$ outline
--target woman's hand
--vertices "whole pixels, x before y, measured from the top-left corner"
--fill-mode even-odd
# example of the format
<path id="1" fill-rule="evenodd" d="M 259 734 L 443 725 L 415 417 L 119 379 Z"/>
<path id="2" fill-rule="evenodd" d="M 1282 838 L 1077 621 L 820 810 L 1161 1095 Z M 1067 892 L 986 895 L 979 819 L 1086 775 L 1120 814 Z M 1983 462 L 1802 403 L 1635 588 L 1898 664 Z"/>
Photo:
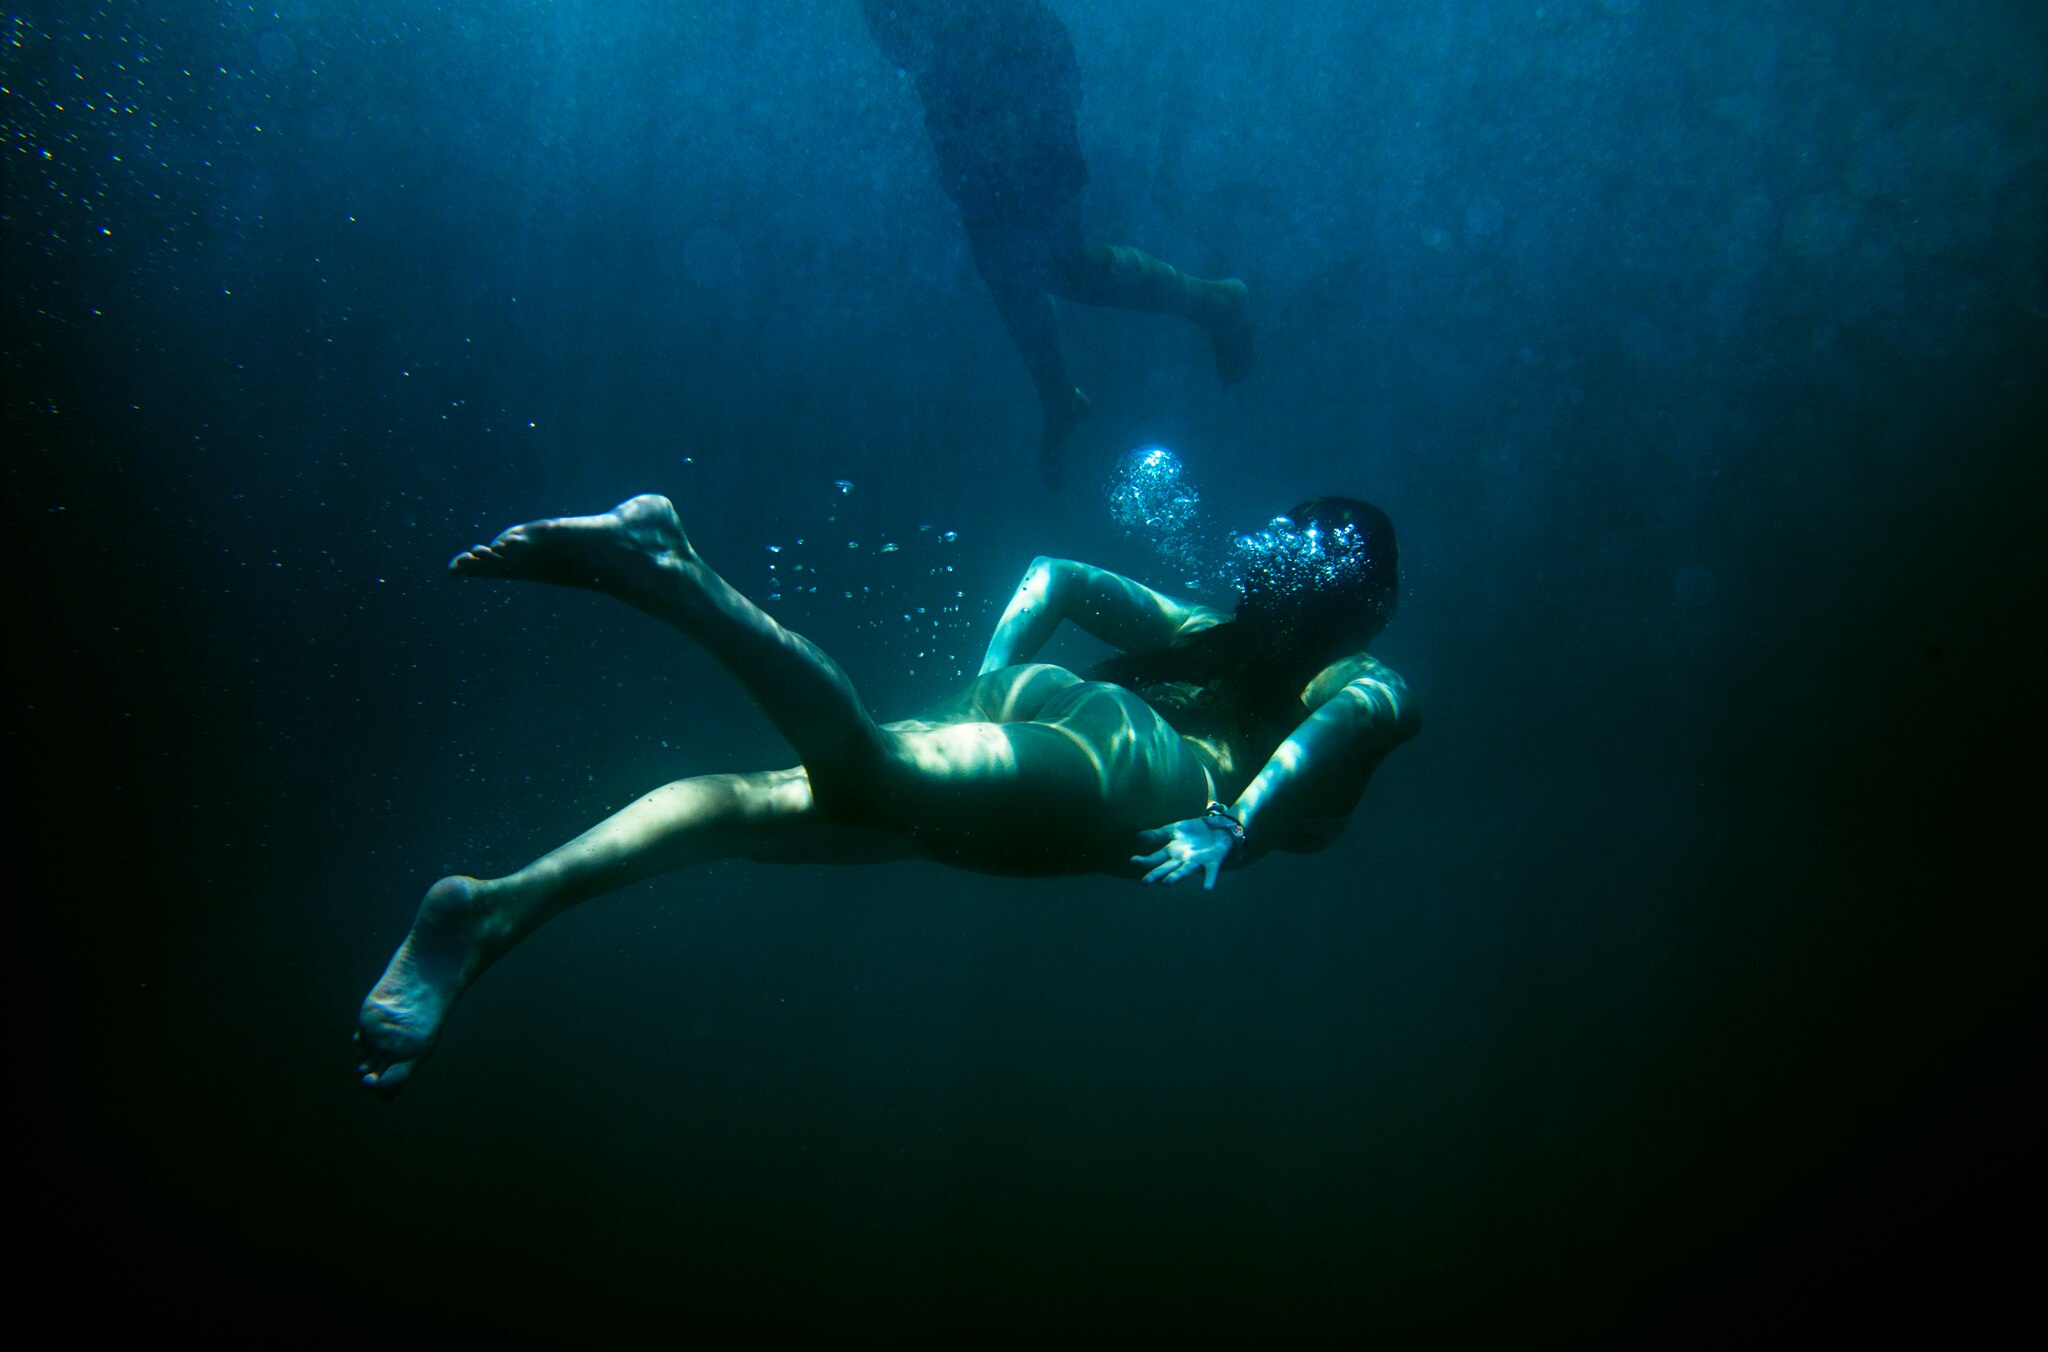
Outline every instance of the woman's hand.
<path id="1" fill-rule="evenodd" d="M 1153 852 L 1133 857 L 1132 862 L 1149 868 L 1142 880 L 1146 885 L 1178 883 L 1200 871 L 1204 876 L 1204 890 L 1213 890 L 1219 871 L 1241 843 L 1241 836 L 1224 823 L 1229 820 L 1211 816 L 1180 821 L 1139 835 L 1139 845 Z"/>

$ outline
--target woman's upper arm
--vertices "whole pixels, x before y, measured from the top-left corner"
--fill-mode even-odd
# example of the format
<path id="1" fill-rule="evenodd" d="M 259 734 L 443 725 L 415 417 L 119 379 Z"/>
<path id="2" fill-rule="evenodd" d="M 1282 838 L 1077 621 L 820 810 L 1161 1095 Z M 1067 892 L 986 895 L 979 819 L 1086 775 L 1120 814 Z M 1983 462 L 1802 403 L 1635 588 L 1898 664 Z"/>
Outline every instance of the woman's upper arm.
<path id="1" fill-rule="evenodd" d="M 1336 837 L 1330 822 L 1344 818 L 1356 807 L 1372 774 L 1386 754 L 1418 731 L 1420 720 L 1403 680 L 1380 664 L 1362 658 L 1345 671 L 1325 671 L 1341 684 L 1318 699 L 1311 714 L 1287 737 L 1239 798 L 1240 819 L 1255 839 L 1264 837 L 1265 847 L 1295 851 L 1318 848 Z"/>
<path id="2" fill-rule="evenodd" d="M 1065 618 L 1098 638 L 1125 652 L 1163 647 L 1179 636 L 1218 624 L 1229 617 L 1217 609 L 1173 597 L 1115 572 L 1072 561 L 1058 561 L 1057 566 L 1069 569 L 1073 587 Z"/>
<path id="3" fill-rule="evenodd" d="M 1346 717 L 1351 726 L 1390 738 L 1395 743 L 1409 739 L 1420 729 L 1420 713 L 1405 681 L 1394 671 L 1370 656 L 1362 654 L 1327 667 L 1304 692 L 1304 702 L 1313 712 L 1329 706 L 1332 714 Z"/>

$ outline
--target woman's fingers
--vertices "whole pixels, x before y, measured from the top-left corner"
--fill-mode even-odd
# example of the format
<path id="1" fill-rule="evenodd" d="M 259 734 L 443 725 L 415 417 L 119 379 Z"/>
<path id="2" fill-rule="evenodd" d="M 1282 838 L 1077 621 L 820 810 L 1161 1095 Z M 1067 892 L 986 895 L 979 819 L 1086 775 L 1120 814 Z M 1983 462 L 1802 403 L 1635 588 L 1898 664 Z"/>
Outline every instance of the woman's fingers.
<path id="1" fill-rule="evenodd" d="M 1186 866 L 1184 861 L 1168 860 L 1152 868 L 1142 880 L 1145 885 L 1168 884 L 1175 881 Z"/>
<path id="2" fill-rule="evenodd" d="M 1146 884 L 1174 885 L 1206 866 L 1201 861 L 1191 858 L 1168 859 L 1157 865 L 1141 880 Z"/>
<path id="3" fill-rule="evenodd" d="M 1142 880 L 1146 885 L 1169 884 L 1177 880 L 1186 865 L 1185 860 L 1167 859 L 1153 866 Z"/>
<path id="4" fill-rule="evenodd" d="M 1137 839 L 1140 847 L 1153 847 L 1150 853 L 1132 856 L 1131 862 L 1149 870 L 1141 880 L 1147 885 L 1172 885 L 1192 876 L 1198 871 L 1203 875 L 1203 890 L 1213 890 L 1221 864 L 1228 855 L 1227 849 L 1220 853 L 1182 830 L 1190 823 L 1175 823 L 1168 826 L 1140 833 Z"/>

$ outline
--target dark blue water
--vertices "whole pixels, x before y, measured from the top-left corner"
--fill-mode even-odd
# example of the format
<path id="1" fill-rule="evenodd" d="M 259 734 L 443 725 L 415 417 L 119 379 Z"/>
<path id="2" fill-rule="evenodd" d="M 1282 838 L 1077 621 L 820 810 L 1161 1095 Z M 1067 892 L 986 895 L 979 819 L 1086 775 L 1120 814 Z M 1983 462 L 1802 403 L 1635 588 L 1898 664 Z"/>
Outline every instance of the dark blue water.
<path id="1" fill-rule="evenodd" d="M 1198 331 L 1158 317 L 1067 307 L 1067 358 L 1095 401 L 1058 496 L 1038 483 L 1035 401 L 934 175 L 914 91 L 877 53 L 854 3 L 64 4 L 21 0 L 4 20 L 4 391 L 13 699 L 14 1095 L 33 1269 L 90 1277 L 100 1317 L 252 1331 L 351 1321 L 843 1336 L 999 1332 L 1575 1334 L 1992 1317 L 2014 1293 L 2019 1258 L 1990 1237 L 2023 1206 L 2019 1120 L 2041 920 L 2027 889 L 2040 752 L 2048 28 L 2035 5 L 1561 2 L 1543 6 L 1055 4 L 1080 56 L 1089 233 L 1250 285 L 1260 364 L 1225 390 Z M 947 691 L 1035 552 L 1156 571 L 1155 551 L 1116 529 L 1102 490 L 1118 455 L 1157 442 L 1181 454 L 1219 533 L 1321 492 L 1372 497 L 1402 530 L 1403 612 L 1374 649 L 1411 680 L 1429 726 L 1385 765 L 1339 846 L 1232 875 L 1209 897 L 1104 880 L 998 881 L 911 863 L 857 871 L 728 864 L 642 886 L 558 920 L 474 989 L 412 1089 L 386 1106 L 352 1084 L 352 1013 L 435 876 L 508 871 L 667 778 L 788 763 L 769 724 L 706 659 L 607 600 L 447 582 L 444 559 L 513 520 L 668 492 L 708 558 L 759 597 L 802 561 L 810 579 L 771 606 L 839 657 L 885 717 Z"/>

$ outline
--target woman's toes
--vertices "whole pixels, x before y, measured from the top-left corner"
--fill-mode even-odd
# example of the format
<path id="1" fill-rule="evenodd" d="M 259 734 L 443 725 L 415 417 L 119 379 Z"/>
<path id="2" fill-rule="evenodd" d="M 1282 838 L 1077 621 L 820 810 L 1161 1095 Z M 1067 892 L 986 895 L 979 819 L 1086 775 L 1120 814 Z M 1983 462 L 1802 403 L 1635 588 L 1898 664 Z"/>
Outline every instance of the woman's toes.
<path id="1" fill-rule="evenodd" d="M 379 1074 L 366 1078 L 366 1083 L 378 1093 L 388 1096 L 397 1093 L 405 1084 L 411 1073 L 415 1062 L 399 1062 L 388 1067 Z"/>

